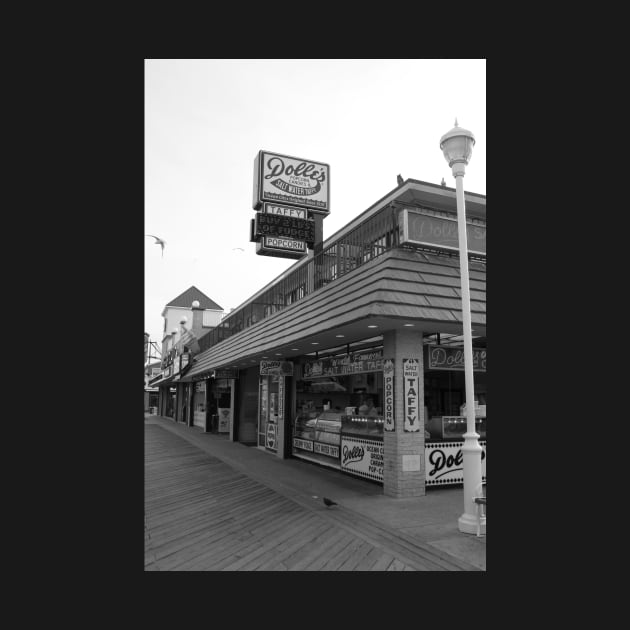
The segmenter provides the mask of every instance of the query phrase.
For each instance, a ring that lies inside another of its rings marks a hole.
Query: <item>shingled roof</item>
[[[185,291],[170,302],[166,306],[189,308],[194,300],[198,300],[202,309],[225,310],[197,288],[193,285]]]

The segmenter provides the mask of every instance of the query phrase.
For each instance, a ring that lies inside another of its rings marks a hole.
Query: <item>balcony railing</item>
[[[329,245],[311,259],[297,267],[292,273],[274,283],[271,287],[248,303],[230,313],[217,327],[210,331],[199,340],[200,352],[205,350],[315,292],[353,270],[385,253],[398,245],[397,211],[393,206],[387,206]]]

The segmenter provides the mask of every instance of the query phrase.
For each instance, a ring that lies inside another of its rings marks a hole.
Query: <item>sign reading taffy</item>
[[[255,158],[254,169],[253,208],[258,209],[265,202],[285,203],[307,209],[326,215],[330,212],[329,194],[330,176],[330,169],[328,164],[293,157],[261,150]]]

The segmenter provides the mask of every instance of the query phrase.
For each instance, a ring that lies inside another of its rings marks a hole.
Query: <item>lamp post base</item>
[[[473,534],[477,534],[477,518],[470,515],[465,512],[458,520],[458,528],[460,532],[464,533]],[[480,534],[485,536],[486,532],[486,516],[481,517],[480,526]]]
[[[481,489],[482,481],[481,456],[483,450],[478,441],[479,436],[474,430],[464,433],[464,444],[462,448],[463,462],[463,473],[464,481],[463,485],[464,503],[464,513],[458,518],[458,527],[461,532],[468,533],[477,533],[477,507],[474,501],[477,492]],[[485,533],[485,515],[481,520],[481,530]]]

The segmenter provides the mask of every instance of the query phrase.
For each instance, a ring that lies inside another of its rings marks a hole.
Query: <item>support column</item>
[[[384,495],[399,498],[421,496],[425,496],[424,397],[424,375],[422,331],[393,330],[383,334],[383,358],[394,360],[394,409],[395,431],[384,431]],[[413,427],[418,430],[412,432],[406,431],[404,414],[405,408],[405,384],[403,380],[403,359],[414,359],[418,361],[418,387]]]
[[[236,427],[237,420],[236,408],[236,404],[237,394],[236,390],[237,386],[237,379],[230,379],[230,388],[231,390],[230,395],[231,417],[229,428],[229,441],[234,442],[238,441],[238,435]]]

